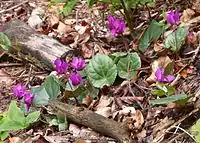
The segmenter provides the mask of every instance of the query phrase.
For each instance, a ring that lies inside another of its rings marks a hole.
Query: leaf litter
[[[185,49],[178,59],[172,56],[169,51],[162,51],[164,46],[162,41],[156,39],[148,39],[154,41],[153,48],[145,52],[144,59],[148,59],[142,61],[142,67],[138,71],[144,71],[139,75],[137,76],[131,84],[121,84],[117,86],[108,87],[108,92],[103,94],[103,88],[100,88],[100,94],[97,100],[93,99],[89,95],[82,104],[92,109],[97,113],[101,115],[127,124],[133,135],[141,142],[157,142],[170,141],[176,136],[168,131],[170,131],[181,136],[175,140],[181,142],[185,139],[189,142],[192,142],[190,137],[185,136],[185,132],[177,131],[172,126],[180,121],[181,127],[187,130],[194,124],[197,119],[192,121],[192,124],[186,117],[194,108],[194,107],[190,105],[199,99],[199,74],[198,63],[194,61],[192,65],[185,67],[189,60],[186,59],[194,55],[194,51],[198,45],[198,37],[189,37],[188,41],[183,42]],[[2,15],[3,22],[11,21],[13,16],[22,19],[29,20],[29,25],[37,29],[41,33],[54,36],[63,43],[67,45],[69,44],[74,48],[81,48],[83,53],[78,53],[82,56],[89,59],[98,53],[104,53],[109,54],[115,51],[124,51],[124,44],[119,42],[121,39],[111,37],[105,27],[107,23],[106,22],[102,22],[101,9],[97,7],[90,9],[87,8],[86,3],[82,2],[77,5],[72,12],[72,15],[65,19],[61,16],[56,17],[54,11],[64,5],[56,5],[46,9],[47,13],[42,13],[44,17],[39,16],[35,17],[28,16],[26,12],[32,12],[31,1],[24,13],[20,9],[25,9],[24,5],[17,9],[15,13],[11,12]],[[181,110],[176,110],[183,106],[176,104],[173,106],[161,106],[153,107],[148,105],[149,100],[152,98],[150,91],[156,81],[155,73],[157,68],[161,66],[168,69],[170,72],[181,76],[176,82],[176,93],[195,94],[195,98],[189,103],[184,106],[188,107]],[[57,142],[85,142],[93,140],[99,141],[102,137],[89,129],[75,125],[70,123],[68,128],[71,133],[67,136],[62,135],[56,136],[55,133],[59,133],[55,127],[51,127],[52,130],[50,135],[42,135],[35,139],[37,141],[44,139],[49,142],[53,142],[57,139]],[[185,9],[181,1],[169,6],[174,8],[176,4],[180,10],[183,11],[181,18],[181,23],[195,25],[191,31],[199,32],[198,26],[193,23],[199,22],[195,14],[199,12],[199,7],[198,2],[192,2],[192,9]],[[31,80],[23,75],[28,72],[30,65],[26,63],[24,64],[28,67],[23,67],[18,69],[20,79],[16,78],[14,82],[33,80],[33,75]],[[134,24],[138,26],[140,22],[144,23],[148,22],[149,17],[146,9],[141,9],[141,11],[136,14],[136,16],[142,13],[146,17],[141,17]],[[1,90],[1,97],[9,92],[5,85],[10,84],[10,79],[3,83],[5,90]],[[153,9],[149,9],[153,12],[150,16],[158,17],[160,12]],[[47,6],[45,2],[40,1],[36,3],[36,10],[40,4]],[[10,142],[18,141],[21,142],[21,139],[12,137],[14,138],[9,138]],[[159,56],[158,60],[152,56],[154,50]],[[138,47],[138,39],[134,39],[134,47]],[[137,105],[138,101],[145,109],[140,109]],[[1,100],[5,100],[7,104],[11,100],[6,97]],[[14,67],[10,67],[11,74],[15,74],[13,71]],[[144,30],[145,26],[141,24],[140,29]],[[40,127],[31,127],[36,130],[40,130]],[[190,51],[185,51],[189,46],[191,46]],[[37,73],[38,69],[34,67],[34,72]],[[142,70],[142,68],[149,66],[149,68]],[[197,62],[199,59],[199,55],[197,55]],[[174,71],[170,68],[174,66]],[[109,141],[104,137],[104,141]],[[94,135],[93,139],[89,138]],[[35,19],[39,19],[38,23]],[[193,113],[191,116],[195,118]],[[181,121],[184,117],[185,121]],[[194,126],[192,130],[196,130]],[[168,57],[166,53],[170,54]],[[68,139],[72,137],[71,141]],[[3,7],[5,6],[0,2]],[[46,20],[50,17],[49,21]],[[36,135],[38,133],[34,131]],[[19,134],[15,134],[17,137]],[[39,82],[41,85],[42,81]],[[181,70],[184,66],[185,68]]]

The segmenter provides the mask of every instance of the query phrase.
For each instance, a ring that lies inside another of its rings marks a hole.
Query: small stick
[[[28,1],[29,3],[29,0],[25,0],[27,1],[24,1],[12,7],[5,10],[0,11],[0,14],[2,14],[17,8],[22,5],[27,3]]]
[[[22,66],[24,64],[20,63],[0,63],[0,68],[9,67],[18,66]]]

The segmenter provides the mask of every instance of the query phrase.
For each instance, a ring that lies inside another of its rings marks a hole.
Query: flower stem
[[[122,5],[122,7],[124,10],[125,18],[128,24],[128,26],[130,30],[132,38],[134,38],[134,35],[136,35],[133,30],[133,26],[131,17],[130,17],[128,9],[126,8],[124,0],[120,0]]]

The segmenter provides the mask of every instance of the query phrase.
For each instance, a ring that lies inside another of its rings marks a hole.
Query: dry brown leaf
[[[151,77],[149,77],[145,80],[149,83],[153,83],[156,82],[156,79],[155,74],[156,70],[160,67],[165,68],[168,64],[172,63],[172,61],[168,56],[165,56],[161,57],[154,61],[151,66],[152,70],[152,72],[150,76]]]
[[[125,97],[120,97],[120,101],[121,100],[126,103],[128,104],[132,104],[131,105],[136,103],[136,101],[143,101],[144,97],[140,97],[134,96],[136,97],[130,96],[123,96]]]
[[[99,104],[95,107],[96,111],[97,111],[102,108],[107,107],[110,105],[111,105],[111,104],[113,100],[111,97],[106,96],[102,95],[99,101]]]
[[[57,30],[60,34],[64,34],[72,32],[73,30],[70,25],[67,25],[62,22],[59,22],[59,26],[58,24]]]
[[[9,75],[2,70],[0,68],[0,83],[4,82],[6,85],[11,85],[13,81]]]
[[[73,25],[76,21],[76,19],[65,19],[64,23],[67,25]]]
[[[192,17],[193,15],[194,17],[195,12],[191,9],[188,9],[184,10],[180,19],[181,23],[189,21]]]
[[[135,122],[134,125],[137,129],[141,129],[144,122],[144,118],[142,112],[140,110],[136,110],[135,118]]]
[[[23,143],[23,140],[21,138],[17,137],[11,137],[13,138],[9,138],[9,143]]]
[[[59,23],[59,17],[57,15],[53,14],[49,17],[49,19],[51,26],[51,27],[56,28],[57,28],[57,27]]]
[[[91,58],[94,53],[94,50],[89,47],[85,42],[83,45],[82,43],[82,54],[83,58]]]
[[[107,118],[111,116],[111,107],[105,107],[101,108],[94,112],[96,113],[103,116]]]
[[[87,106],[87,107],[91,104],[93,100],[91,96],[92,95],[87,95],[84,99],[83,97],[82,104]]]

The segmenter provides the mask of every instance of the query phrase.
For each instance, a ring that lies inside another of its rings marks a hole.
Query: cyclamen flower
[[[18,84],[12,88],[12,91],[15,96],[19,99],[21,99],[23,97],[26,92],[27,88],[24,86],[20,84]]]
[[[74,70],[78,70],[78,71],[83,69],[84,67],[85,69],[85,60],[81,59],[83,58],[74,57],[72,60],[71,64],[72,68],[76,69]]]
[[[78,73],[71,72],[69,76],[70,76],[70,80],[72,81],[72,85],[76,86],[82,83],[82,76]]]
[[[175,77],[172,75],[166,75],[168,76],[164,75],[164,68],[158,68],[156,72],[155,71],[155,75],[158,81],[164,83],[168,83],[174,80]]]
[[[125,23],[122,19],[118,19],[114,16],[110,15],[108,18],[109,25],[109,29],[110,29],[112,35],[114,36],[118,36],[118,35],[123,33],[125,29]]]
[[[59,58],[55,60],[54,63],[56,67],[56,72],[60,74],[64,74],[67,70],[68,69],[68,65],[67,62],[66,62],[63,60]]]
[[[34,98],[34,97],[31,93],[28,93],[24,94],[24,101],[26,108],[26,112],[29,112],[30,107]]]
[[[178,23],[180,19],[180,16],[178,11],[174,11],[172,10],[168,13],[167,14],[166,19],[167,17],[167,22],[171,25],[179,24]]]

